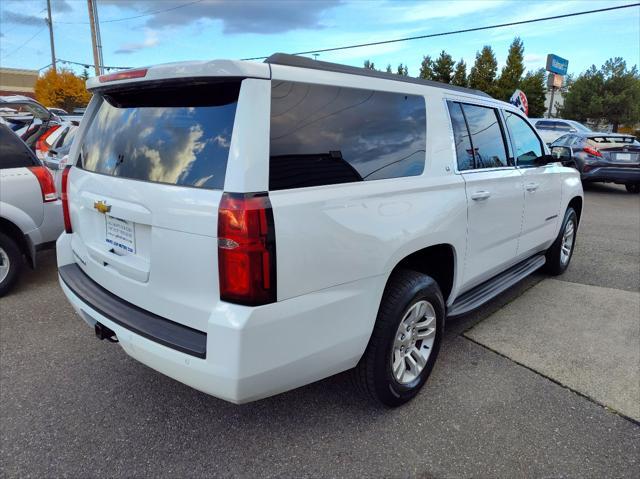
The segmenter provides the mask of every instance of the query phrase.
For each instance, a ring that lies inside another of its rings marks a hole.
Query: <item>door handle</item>
[[[527,191],[531,192],[535,192],[538,188],[540,186],[536,183],[528,183],[525,187]]]
[[[471,199],[475,201],[479,201],[488,199],[491,195],[492,194],[488,191],[482,190],[481,191],[477,191],[475,192],[471,195]]]

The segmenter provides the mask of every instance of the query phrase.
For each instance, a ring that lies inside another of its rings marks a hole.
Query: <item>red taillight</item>
[[[54,180],[51,174],[48,169],[43,166],[35,166],[33,167],[29,167],[29,169],[36,177],[39,183],[41,190],[43,203],[54,201],[58,198],[57,197]]]
[[[51,147],[46,143],[46,139],[57,130],[62,126],[60,125],[55,125],[50,128],[37,140],[36,145],[36,152],[40,152],[44,155]]]
[[[124,80],[128,79],[141,78],[145,77],[147,73],[148,69],[138,69],[134,70],[128,70],[111,74],[103,75],[98,77],[99,82],[102,83],[113,81]]]
[[[73,232],[71,222],[69,209],[68,196],[68,176],[72,166],[67,166],[63,171],[61,181],[61,194],[63,213],[65,232],[69,234]]]
[[[589,154],[590,155],[598,157],[602,157],[602,153],[596,148],[588,146],[585,146],[583,149],[584,152]]]
[[[275,233],[272,208],[267,193],[250,194],[224,193],[220,203],[218,215],[218,255],[220,294],[222,300],[245,305],[256,306],[276,301],[276,278]]]

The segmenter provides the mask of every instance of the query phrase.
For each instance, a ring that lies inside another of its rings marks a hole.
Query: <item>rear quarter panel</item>
[[[40,186],[37,179],[33,173],[26,168],[22,167],[14,168],[0,169],[0,216],[10,221],[20,228],[25,234],[37,228],[42,224],[44,215],[42,196]]]

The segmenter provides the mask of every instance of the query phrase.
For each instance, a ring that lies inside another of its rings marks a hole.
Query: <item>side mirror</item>
[[[572,156],[572,150],[568,147],[559,146],[555,146],[551,148],[551,154],[555,159],[555,161],[560,161],[565,166],[574,167],[575,169],[576,164]]]

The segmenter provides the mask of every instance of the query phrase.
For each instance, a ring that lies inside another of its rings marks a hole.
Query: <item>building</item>
[[[8,68],[0,68],[0,95],[23,95],[35,98],[34,87],[40,73],[36,70],[32,70]]]
[[[550,90],[547,91],[545,97],[545,112],[544,117],[558,117],[558,109],[563,107],[564,101],[564,97],[565,93],[562,89],[558,89],[554,92],[553,99],[553,108],[549,116],[549,111],[551,107],[551,97],[552,95]]]

